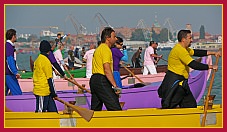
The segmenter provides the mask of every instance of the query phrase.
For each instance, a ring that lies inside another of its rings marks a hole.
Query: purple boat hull
[[[119,98],[120,102],[125,102],[125,104],[123,108],[123,110],[129,109],[146,108],[161,108],[161,100],[158,95],[157,91],[161,83],[162,82],[156,82],[143,87],[135,88],[126,88],[122,89],[121,97]],[[15,112],[28,112],[35,111],[35,96],[30,92],[26,93],[22,94],[24,95],[10,96],[6,96],[6,106],[10,109]],[[188,82],[193,95],[198,103],[202,97],[204,93],[206,87],[207,81],[208,71],[199,71],[195,70],[191,72],[190,71],[190,76]],[[76,94],[76,91],[70,90],[66,91],[58,91],[57,93],[59,98],[60,98],[65,101],[75,101],[76,99],[76,105],[78,105],[85,108],[90,108],[91,96],[92,95],[88,93],[80,94]],[[57,101],[55,101],[59,112],[65,109],[65,106],[61,103]],[[105,106],[102,108],[105,110]]]

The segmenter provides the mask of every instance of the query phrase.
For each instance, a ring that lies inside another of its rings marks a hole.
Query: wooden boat
[[[69,70],[70,74],[71,74],[75,77],[73,78],[85,78],[86,76],[86,67],[82,67],[80,68],[76,68],[72,70]],[[33,75],[33,72],[31,71],[22,70],[18,72],[21,74],[21,79],[31,79]],[[167,70],[167,65],[158,65],[157,68],[157,72],[159,73],[166,72]],[[128,70],[129,69],[136,75],[142,74],[142,70],[144,69],[140,68],[130,68],[129,66]],[[120,71],[121,76],[125,75],[129,75],[129,72],[122,67],[121,66]],[[64,73],[68,74],[67,72]]]
[[[6,96],[6,107],[15,112],[5,112],[5,126],[8,127],[77,127],[81,128],[94,127],[122,127],[120,128],[136,127],[201,127],[201,121],[203,117],[204,110],[204,106],[199,106],[196,108],[189,108],[167,109],[160,109],[160,100],[157,94],[157,89],[161,82],[155,82],[144,87],[136,88],[131,88],[131,86],[125,87],[122,91],[120,102],[125,102],[124,106],[122,111],[104,111],[99,111],[95,112],[90,122],[86,122],[79,114],[75,112],[68,114],[64,114],[65,106],[56,101],[59,113],[54,113],[50,112],[44,113],[37,113],[33,112],[35,108],[35,101],[34,97],[31,92],[29,92],[23,95],[13,96]],[[206,87],[207,77],[208,71],[199,71],[195,70],[190,73],[189,83],[192,92],[198,103],[203,95],[204,91]],[[89,109],[91,95],[88,93],[76,94],[77,90],[64,90],[62,91],[58,91],[58,97],[63,99],[66,101],[76,101],[76,105],[85,108]],[[206,127],[223,127],[223,121],[222,117],[223,117],[222,109],[221,105],[214,105],[211,110],[208,110],[206,116]]]
[[[161,108],[160,104],[161,99],[159,97],[157,93],[158,88],[161,83],[161,81],[156,81],[152,83],[143,87],[137,88],[133,88],[135,87],[134,83],[133,85],[125,86],[122,90],[121,96],[120,99],[121,102],[125,102],[123,109],[145,108]],[[24,91],[23,95],[13,96],[6,96],[6,106],[12,110],[13,111],[34,111],[35,107],[35,98],[31,91],[26,93]],[[197,102],[198,103],[202,97],[206,88],[208,71],[202,71],[194,70],[190,72],[190,74],[188,82],[192,92]],[[70,89],[72,90],[58,90],[57,94],[61,98],[65,99],[67,101],[72,101],[76,100],[77,102],[76,106],[77,105],[81,105],[81,106],[86,108],[90,108],[91,93],[76,94],[78,90],[74,90]],[[57,102],[57,106],[60,111],[64,109],[64,106]],[[206,62],[206,59],[203,59],[204,63]],[[25,104],[29,104],[30,105],[25,105]]]
[[[79,69],[69,70],[70,72],[74,77],[75,78],[82,78],[86,77],[86,68],[81,68]],[[20,75],[21,75],[21,79],[31,79],[33,75],[33,72],[31,71],[21,70],[23,71],[19,71]],[[67,75],[69,74],[65,71],[64,70],[65,74],[67,74]]]
[[[32,128],[66,128],[70,127],[77,128],[197,128],[201,127],[201,124],[204,113],[204,106],[199,106],[196,108],[191,108],[169,109],[148,108],[140,109],[132,109],[120,111],[95,111],[93,116],[89,122],[86,122],[78,113],[74,112],[71,114],[65,114],[61,111],[58,113],[48,112],[44,113],[26,112],[5,112],[5,128],[23,128],[27,127]],[[207,111],[206,122],[205,127],[223,128],[223,114],[222,109],[220,105],[213,105],[212,109]]]
[[[54,80],[55,88],[57,91],[61,90],[76,90],[79,88],[68,81],[61,78],[62,79],[56,79]],[[155,82],[162,81],[165,75],[165,72],[160,72],[160,73],[153,75],[147,75],[137,74],[136,76],[142,80],[144,82],[151,82],[149,83]],[[33,89],[33,84],[32,79],[18,79],[19,81],[20,87],[21,85],[22,92],[31,92]],[[134,77],[128,77],[122,80],[123,87],[124,86],[132,84],[139,83],[140,81]],[[76,78],[75,79],[80,85],[84,84],[85,86],[85,87],[89,88],[89,83],[90,79],[88,78]],[[212,60],[210,56],[209,58],[208,56],[207,63],[212,64]],[[126,76],[126,75],[122,76],[120,77],[123,78]],[[210,71],[209,70],[208,74],[210,75]],[[75,75],[73,76],[75,77]]]
[[[76,59],[76,63],[74,63],[74,68],[70,70],[69,69],[70,75],[71,73],[74,77],[75,78],[85,78],[86,76],[86,70],[85,63],[84,63],[80,60],[77,58]],[[30,69],[31,71],[22,70],[18,72],[21,74],[21,79],[31,79],[33,75],[34,59],[33,61],[31,55],[30,58]],[[158,65],[157,68],[157,72],[159,73],[166,72],[167,70],[167,65]],[[144,69],[140,68],[130,68],[129,66],[129,68],[135,75],[142,74],[142,70]],[[121,66],[120,71],[121,76],[125,75],[129,75],[129,72],[122,67]],[[67,66],[68,64],[68,60],[67,56],[64,60],[66,64]],[[68,74],[66,71],[65,73],[68,75]]]
[[[169,65],[157,65],[156,69],[157,71],[157,73],[161,73],[164,72],[164,74],[167,70],[167,66]],[[143,73],[143,68],[138,68],[126,67],[136,75],[141,74]],[[123,67],[121,67],[119,72],[120,72],[121,75],[127,75],[130,73]]]
[[[67,81],[62,78],[60,79],[56,79],[54,80],[55,88],[57,91],[68,90],[77,90],[78,88],[78,87]],[[165,73],[159,73],[155,75],[137,75],[139,78],[145,82],[151,82],[149,83],[160,81],[162,81],[164,77]],[[31,92],[33,89],[33,80],[31,79],[18,79],[20,85],[22,90],[22,92]],[[124,79],[123,78],[122,83],[124,86],[133,84],[138,83],[139,83],[139,79],[138,81],[135,77],[128,77]],[[85,87],[89,88],[89,84],[90,78],[74,78],[80,85],[84,84],[85,86]],[[122,78],[124,77],[126,76],[122,76]]]
[[[161,100],[158,95],[157,92],[158,88],[161,83],[161,81],[157,81],[143,87],[135,88],[135,87],[134,83],[133,85],[125,86],[122,90],[121,96],[120,98],[120,102],[125,102],[125,104],[123,108],[124,110],[128,109],[143,108],[160,108],[161,106]],[[30,111],[34,111],[35,109],[35,98],[31,91],[26,93],[23,93],[23,95],[13,96],[6,96],[6,106],[13,111],[23,111],[21,112]],[[192,92],[198,104],[204,93],[206,86],[207,80],[207,76],[208,72],[206,71],[199,71],[195,70],[190,73],[190,77],[188,82]],[[62,98],[66,100],[64,101],[76,101],[76,105],[79,105],[86,108],[90,108],[91,95],[90,93],[76,94],[78,90],[63,90],[57,92],[59,98]],[[61,103],[57,102],[56,103],[58,110],[64,110],[64,106]],[[105,109],[105,107],[102,108]]]

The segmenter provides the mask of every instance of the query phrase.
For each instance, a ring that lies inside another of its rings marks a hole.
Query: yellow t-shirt
[[[186,48],[182,47],[179,43],[177,44],[176,44],[170,52],[168,59],[168,70],[169,70],[179,75],[183,75],[186,79],[188,79],[189,73],[189,67],[187,66],[192,60],[193,62],[193,58],[190,56],[194,55],[194,50],[190,48],[184,49]]]
[[[104,75],[105,75],[104,70],[103,64],[108,63],[110,63],[111,70],[113,71],[113,64],[112,53],[109,47],[104,43],[103,43],[99,45],[97,49],[96,47],[92,61],[92,74],[98,73]]]
[[[35,60],[34,64],[33,81],[34,88],[33,89],[33,93],[36,95],[42,96],[46,96],[50,94],[49,85],[47,79],[52,78],[52,67],[51,63],[47,57],[41,54],[40,54],[36,60]]]

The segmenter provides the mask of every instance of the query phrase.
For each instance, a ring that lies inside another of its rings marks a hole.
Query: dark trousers
[[[178,106],[181,108],[196,108],[197,106],[196,100],[195,99],[193,95],[190,90],[186,92],[188,93],[186,95],[184,88],[183,90],[182,86],[178,86],[178,87],[173,95],[168,108],[176,108]],[[164,101],[164,100],[163,98],[162,101],[162,105]]]
[[[135,68],[135,62],[134,61],[130,61],[132,62],[132,67]]]
[[[70,69],[74,67],[74,62],[73,62],[68,59],[68,64],[70,68]]]
[[[136,58],[135,67],[136,68],[141,68],[140,62],[139,58]]]
[[[35,95],[36,99],[36,108],[35,112],[58,112],[55,102],[51,96],[50,95],[46,96],[41,96]]]
[[[196,108],[197,106],[197,104],[195,99],[192,93],[188,84],[188,80],[184,78],[184,76],[176,74],[171,71],[168,70],[158,90],[159,97],[163,98],[162,99],[161,104],[162,102],[162,108],[174,108],[178,106],[182,108]],[[178,83],[182,81],[184,81],[183,82],[182,86]]]
[[[119,99],[117,95],[112,87],[111,83],[109,81],[106,76],[105,76],[101,74],[93,74],[90,79],[90,83],[89,81],[91,93],[92,94],[91,101],[91,110],[100,111],[102,110],[103,103],[109,112],[110,111],[122,110],[121,105],[120,107]]]

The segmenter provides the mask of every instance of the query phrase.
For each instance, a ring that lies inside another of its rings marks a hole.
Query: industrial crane
[[[144,37],[145,41],[151,41],[152,40],[151,33],[150,29],[148,28],[143,19],[140,19],[138,22],[137,26],[135,27],[138,29],[142,29],[142,30]]]
[[[167,27],[168,31],[168,41],[170,41],[171,43],[171,41],[169,36],[170,32],[174,40],[175,38],[176,40],[176,34],[177,30],[175,30],[175,29],[171,23],[170,18],[166,18],[165,21],[166,22],[162,25],[165,26],[167,23],[168,25],[168,29]]]
[[[78,20],[70,14],[70,15],[67,16],[65,20],[65,23],[69,18],[74,27],[76,31],[76,34],[83,34],[83,35],[87,34],[87,31],[85,26],[78,22]],[[76,23],[75,21],[76,19]]]
[[[74,27],[76,31],[77,36],[76,43],[80,45],[82,45],[84,42],[84,35],[88,34],[87,33],[87,30],[85,26],[84,26],[80,23],[79,23],[77,19],[70,14],[70,15],[67,16],[65,20],[65,23],[69,18]]]
[[[102,15],[101,13],[96,13],[94,17],[95,20],[97,18],[99,22],[101,31],[105,28],[103,27],[109,27],[113,28],[106,20]],[[98,32],[99,34],[99,31]]]

